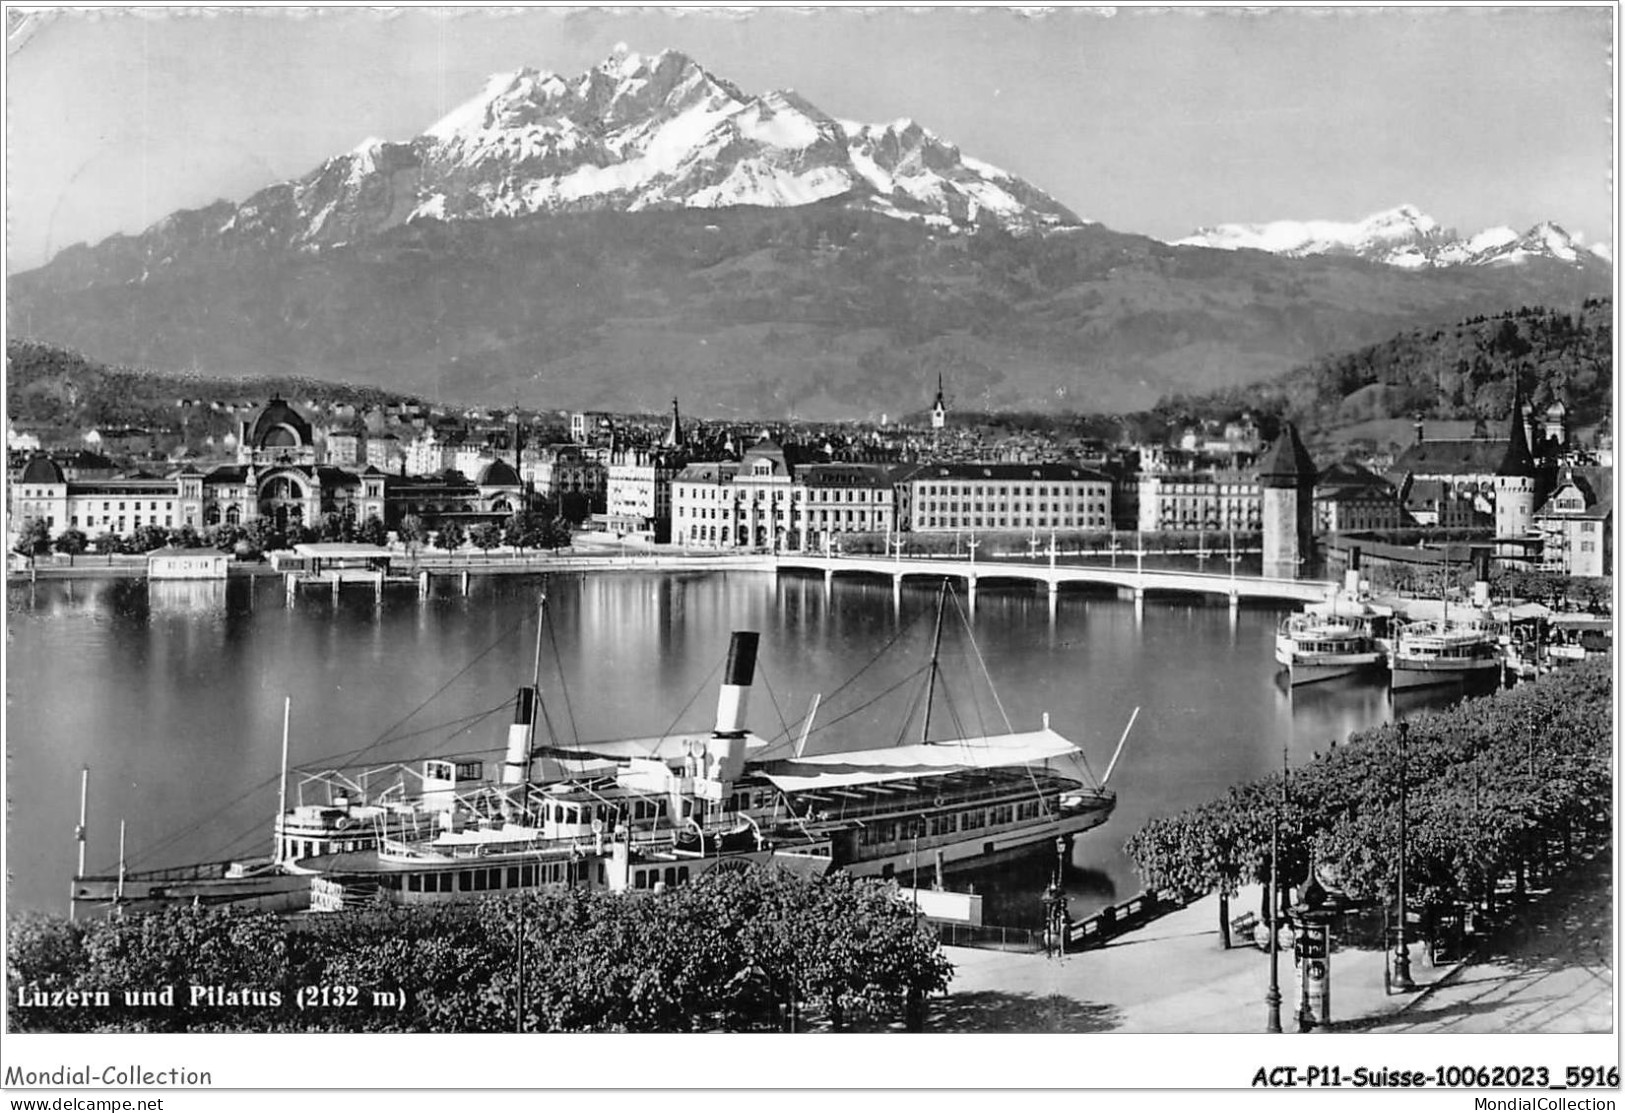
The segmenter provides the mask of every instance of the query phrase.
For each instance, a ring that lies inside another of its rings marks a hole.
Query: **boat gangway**
[[[896,590],[908,578],[944,579],[953,578],[965,581],[967,592],[973,599],[979,583],[1002,582],[1030,582],[1046,587],[1052,599],[1067,584],[1111,587],[1124,596],[1142,601],[1148,593],[1210,596],[1228,599],[1233,607],[1245,599],[1308,603],[1329,600],[1339,585],[1329,581],[1145,568],[1137,566],[1117,567],[1103,565],[1045,562],[952,560],[877,556],[786,554],[775,559],[777,571],[822,573],[827,586],[837,575],[883,576],[890,578]]]

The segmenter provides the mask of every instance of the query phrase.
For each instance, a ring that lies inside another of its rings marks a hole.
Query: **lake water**
[[[89,868],[115,868],[122,819],[131,869],[268,852],[276,803],[284,697],[292,697],[290,761],[296,768],[347,753],[373,765],[453,751],[500,758],[513,691],[533,670],[537,600],[545,584],[554,634],[543,655],[542,682],[550,724],[559,737],[616,738],[709,727],[731,630],[756,629],[763,635],[750,724],[763,737],[779,736],[823,693],[809,751],[914,741],[919,727],[907,719],[929,657],[937,588],[912,582],[895,598],[888,582],[791,577],[749,572],[475,577],[467,597],[445,580],[423,601],[411,593],[309,592],[290,607],[276,578],[200,584],[112,580],[44,581],[8,592],[8,909],[67,910],[82,765],[90,771]],[[1016,585],[979,590],[969,625],[994,687],[990,688],[956,614],[968,601],[950,597],[932,737],[1000,730],[1037,728],[1045,711],[1101,775],[1134,708],[1141,713],[1111,780],[1120,803],[1109,823],[1077,839],[1068,879],[1075,916],[1136,893],[1142,885],[1120,848],[1149,816],[1186,808],[1279,767],[1284,746],[1294,764],[1393,714],[1385,684],[1339,681],[1290,693],[1277,679],[1271,646],[1281,610],[1154,598],[1140,605],[1108,595],[1062,593],[1052,610],[1044,592]],[[989,919],[1031,922],[1048,867],[1041,857],[974,878],[997,895]]]

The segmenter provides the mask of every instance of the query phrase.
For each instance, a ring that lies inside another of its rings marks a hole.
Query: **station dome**
[[[310,422],[281,397],[273,397],[256,421],[251,434],[250,443],[256,449],[294,448],[311,446],[315,442]]]
[[[515,472],[512,466],[502,459],[496,459],[482,469],[476,481],[478,486],[521,486],[520,476]]]

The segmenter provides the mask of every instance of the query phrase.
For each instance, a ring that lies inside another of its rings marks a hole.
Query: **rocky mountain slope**
[[[1080,225],[1081,220],[1038,188],[968,155],[910,119],[872,126],[834,119],[789,90],[749,95],[674,50],[649,57],[620,51],[575,79],[532,69],[494,75],[481,92],[408,142],[369,138],[296,180],[271,185],[237,205],[225,202],[171,216],[137,237],[114,237],[96,250],[126,257],[133,280],[144,281],[175,263],[178,253],[203,247],[225,252],[331,248],[421,220],[459,221],[598,210],[721,209],[740,205],[783,207],[837,199],[852,207],[950,228],[993,222],[1011,230]],[[56,261],[70,267],[86,249],[72,248]]]

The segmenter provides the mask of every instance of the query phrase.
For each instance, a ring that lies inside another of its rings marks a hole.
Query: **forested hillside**
[[[210,401],[246,400],[261,401],[277,393],[294,400],[373,406],[416,399],[379,388],[321,381],[299,376],[235,379],[147,371],[103,365],[76,352],[46,344],[14,339],[7,342],[7,416],[13,421],[65,430],[111,427],[173,428],[181,423],[179,399],[200,400],[206,409]]]
[[[1571,427],[1595,426],[1612,412],[1612,299],[1589,298],[1578,312],[1530,306],[1492,316],[1473,316],[1451,327],[1407,330],[1381,342],[1313,361],[1273,381],[1206,394],[1169,397],[1156,408],[1168,414],[1208,414],[1248,409],[1286,416],[1308,429],[1326,429],[1386,418],[1500,421],[1510,410],[1515,372],[1537,408],[1561,400],[1568,408]]]

